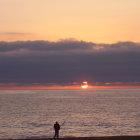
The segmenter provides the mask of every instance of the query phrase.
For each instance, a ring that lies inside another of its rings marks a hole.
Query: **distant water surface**
[[[0,90],[0,138],[44,138],[53,137],[53,125],[56,120],[61,124],[62,124],[60,134],[61,137],[75,137],[82,136],[80,137],[93,136],[98,136],[121,135],[140,135],[140,89],[91,89],[86,90],[80,89],[78,90]]]

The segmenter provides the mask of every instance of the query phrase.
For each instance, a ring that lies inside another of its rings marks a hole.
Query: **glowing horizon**
[[[32,84],[25,84],[27,85],[20,83],[8,83],[10,84],[1,83],[0,86],[0,90],[20,90],[24,89],[22,90],[28,89],[26,90],[31,89],[80,89],[84,88],[82,89],[98,89],[113,88],[140,88],[140,83],[136,85],[134,83],[134,86],[131,82],[131,84],[125,83],[109,83],[111,84],[106,83],[98,84],[96,83],[92,84],[88,84],[88,87],[85,87],[83,88],[81,84],[80,86],[80,82],[79,84],[73,84],[69,85],[71,84],[65,85],[55,84],[51,85],[45,84],[47,85],[43,84],[38,84],[40,83]]]

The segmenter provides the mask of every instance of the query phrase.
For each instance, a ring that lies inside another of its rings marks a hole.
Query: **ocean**
[[[140,89],[76,89],[70,90],[65,90],[0,90],[0,138],[13,138],[11,139],[20,138],[51,138],[54,134],[53,125],[57,120],[61,126],[60,137],[81,137],[100,136],[133,135],[140,135]]]

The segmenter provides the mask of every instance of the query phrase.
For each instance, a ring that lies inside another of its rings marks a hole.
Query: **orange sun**
[[[85,89],[88,88],[88,82],[84,81],[85,82],[82,82],[81,88]]]

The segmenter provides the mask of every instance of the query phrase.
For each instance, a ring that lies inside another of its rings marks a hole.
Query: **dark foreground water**
[[[80,137],[93,136],[98,136],[121,135],[140,135],[140,89],[98,89],[86,90],[81,89],[77,90],[1,90],[0,93],[0,138],[47,138],[53,136],[53,125],[56,120],[61,124],[62,124],[60,134],[61,137],[75,137],[82,136]]]

